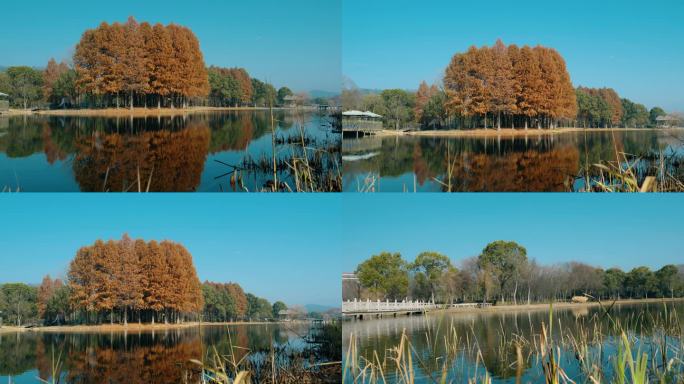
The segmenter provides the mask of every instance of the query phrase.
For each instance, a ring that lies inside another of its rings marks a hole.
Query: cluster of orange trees
[[[195,271],[192,257],[188,250],[180,244],[169,241],[146,241],[125,235],[119,240],[97,240],[93,244],[80,248],[71,263],[65,280],[45,276],[41,284],[36,287],[21,283],[0,285],[0,296],[13,305],[7,306],[0,300],[0,309],[7,320],[18,325],[42,323],[47,325],[66,324],[86,324],[142,322],[148,323],[163,322],[180,322],[199,319],[210,322],[240,321],[245,319],[262,321],[277,318],[280,310],[288,308],[283,302],[277,301],[272,304],[267,300],[245,292],[238,283],[200,282]]]
[[[203,306],[203,299],[201,285],[196,273],[191,255],[182,245],[168,241],[145,241],[141,239],[133,240],[126,235],[119,241],[110,240],[106,242],[99,240],[92,245],[80,248],[70,265],[68,274],[71,302],[75,308],[86,313],[89,320],[99,322],[109,314],[110,323],[119,320],[125,323],[129,321],[153,322],[157,321],[174,322],[182,321],[185,315],[199,313]]]
[[[515,45],[505,46],[499,39],[493,47],[471,47],[467,52],[455,54],[446,69],[444,79],[446,98],[445,108],[449,114],[459,116],[462,120],[462,125],[473,124],[480,124],[487,128],[488,117],[495,121],[498,128],[503,124],[509,127],[535,126],[552,128],[562,121],[574,120],[577,112],[576,94],[563,59],[555,49],[539,46],[533,47],[525,46],[521,48]]]
[[[159,24],[151,25],[145,22],[139,24],[132,17],[125,23],[102,23],[96,28],[85,32],[76,47],[74,58],[75,69],[78,75],[77,86],[81,91],[98,97],[101,102],[108,104],[113,101],[118,107],[122,97],[126,99],[129,106],[140,105],[144,106],[151,105],[164,106],[184,105],[189,98],[206,96],[209,92],[207,74],[198,40],[189,28],[173,24],[165,25]]]

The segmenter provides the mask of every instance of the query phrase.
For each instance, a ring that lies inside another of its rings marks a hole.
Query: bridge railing
[[[472,308],[480,308],[492,305],[488,303],[469,303],[447,304],[438,304],[416,300],[414,301],[408,300],[398,301],[362,300],[355,299],[342,302],[342,313],[369,313],[390,312],[413,311],[426,311],[441,308],[459,309]]]
[[[412,311],[425,311],[435,309],[439,307],[439,305],[429,302],[404,300],[402,301],[382,301],[360,300],[355,299],[342,302],[342,312],[345,313],[391,312]]]

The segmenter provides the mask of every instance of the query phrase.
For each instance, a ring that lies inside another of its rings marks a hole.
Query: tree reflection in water
[[[97,132],[88,137],[82,137],[77,143],[77,152],[73,162],[74,173],[82,191],[128,191],[133,190],[148,191],[194,191],[199,185],[211,137],[210,129],[202,123],[196,122],[179,131],[146,131],[131,135],[124,135],[117,133],[108,134]]]
[[[601,161],[614,161],[617,153],[627,153],[647,157],[662,151],[669,152],[681,147],[683,141],[676,140],[659,131],[619,131],[615,132],[583,132],[510,138],[500,137],[489,138],[401,137],[367,137],[359,139],[345,139],[344,146],[345,155],[359,155],[374,154],[368,158],[344,162],[345,191],[358,190],[358,181],[370,174],[379,177],[379,191],[443,190],[469,191],[569,191],[578,189],[577,180],[584,175],[582,171]]]
[[[267,137],[273,133],[269,111],[231,111],[224,112],[195,113],[171,116],[123,117],[76,116],[66,117],[41,115],[0,117],[0,186],[29,191],[58,191],[66,190],[101,191],[147,190],[154,191],[202,191],[243,190],[239,188],[228,188],[228,177],[215,180],[229,170],[218,162],[238,165],[244,160],[270,158],[273,151],[271,141]],[[301,117],[306,134],[318,139],[314,145],[339,145],[339,135],[321,127],[327,115],[306,112]],[[293,111],[274,111],[275,130],[278,137],[299,136]],[[240,175],[250,182],[248,190],[258,190],[268,178],[261,172],[244,171]],[[277,148],[278,156],[291,152],[288,146],[282,145]]]
[[[193,328],[171,330],[136,332],[88,333],[69,333],[33,332],[0,334],[0,378],[19,375],[36,369],[36,376],[49,381],[53,365],[59,357],[62,364],[62,374],[68,383],[124,383],[128,384],[198,382],[200,372],[199,367],[191,363],[191,359],[202,360],[216,349],[223,357],[233,353],[238,361],[249,354],[248,358],[255,369],[270,369],[271,367],[260,367],[260,360],[272,347],[297,349],[301,347],[297,334],[278,325],[238,325],[234,326],[206,326],[201,329]],[[277,362],[286,368],[288,361],[284,358]]]

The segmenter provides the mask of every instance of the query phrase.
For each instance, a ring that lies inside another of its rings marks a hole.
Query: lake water
[[[373,358],[376,351],[381,362],[385,352],[398,345],[404,330],[415,350],[414,365],[417,383],[434,383],[433,378],[441,378],[442,368],[446,362],[449,382],[464,383],[475,377],[482,379],[487,373],[494,383],[530,383],[545,382],[540,359],[533,345],[539,342],[542,322],[549,324],[549,309],[529,312],[471,313],[446,313],[424,316],[402,317],[346,322],[343,327],[343,356],[346,356],[351,334],[355,336],[359,356]],[[559,309],[554,310],[552,338],[561,346],[560,366],[571,379],[579,383],[587,381],[569,341],[585,339],[590,341],[588,350],[599,358],[598,366],[610,377],[616,352],[616,335],[609,319],[599,307]],[[653,353],[651,338],[664,336],[654,325],[658,316],[663,316],[664,308],[660,303],[614,306],[610,312],[613,320],[618,321],[640,344],[643,352]],[[669,303],[670,325],[680,330],[684,325],[684,303],[680,301],[675,304]],[[681,359],[684,348],[681,339],[668,337],[668,357]],[[517,351],[514,347],[516,341],[520,341],[524,364],[520,367],[516,362]],[[390,383],[398,382],[392,369],[387,369],[384,373]],[[679,379],[684,378],[684,367],[680,360],[679,364],[675,363],[674,368],[680,374]],[[458,347],[447,350],[446,345]],[[481,351],[481,358],[477,357],[477,350]],[[353,382],[347,374],[347,383]]]
[[[41,191],[129,191],[147,190],[154,191],[258,191],[273,179],[272,167],[267,171],[260,167],[273,153],[272,129],[269,111],[231,111],[223,112],[195,113],[171,117],[86,117],[24,116],[0,117],[0,190]],[[300,139],[302,126],[310,154],[316,149],[337,149],[330,156],[324,155],[322,161],[312,166],[321,168],[313,170],[324,172],[339,165],[339,150],[341,135],[332,131],[331,117],[323,114],[277,111],[275,115],[276,123],[276,157],[281,160],[288,160],[294,152],[300,154],[301,146],[291,143]],[[281,163],[277,178],[294,188],[291,172]],[[231,183],[234,167],[241,169]]]
[[[616,151],[651,158],[662,153],[666,156],[678,153],[677,171],[684,178],[681,156],[684,143],[684,130],[672,131],[653,130],[653,131],[580,132],[551,135],[530,135],[526,137],[500,138],[375,137],[345,138],[343,144],[343,191],[361,191],[372,190],[378,192],[403,191],[414,192],[442,191],[447,190],[449,169],[451,176],[451,190],[468,192],[487,191],[573,191],[583,188],[584,170],[601,161],[615,161]]]
[[[196,366],[190,363],[190,359],[202,360],[215,347],[221,355],[230,355],[230,345],[242,347],[234,349],[235,357],[239,360],[249,349],[251,362],[258,368],[260,360],[273,346],[283,352],[279,364],[286,366],[288,354],[302,351],[305,345],[302,336],[309,332],[309,324],[209,326],[201,328],[191,328],[151,332],[105,333],[40,333],[32,332],[0,334],[0,383],[38,383],[37,377],[48,378],[51,374],[52,363],[61,355],[63,382],[76,383],[124,383],[128,384],[147,383],[197,383],[198,372]]]

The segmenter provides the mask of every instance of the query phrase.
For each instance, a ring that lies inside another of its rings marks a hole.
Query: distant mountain
[[[317,312],[322,313],[331,310],[338,309],[335,307],[322,305],[314,304],[308,304],[304,306],[307,311],[310,312]]]
[[[308,92],[310,98],[324,98],[328,99],[329,98],[333,98],[339,96],[339,92],[335,92],[322,90],[312,90]]]
[[[361,88],[363,89],[358,89],[358,90],[362,95],[371,94],[379,94],[383,91],[379,89],[373,89]]]

